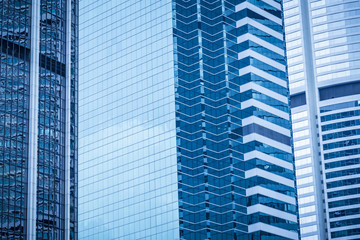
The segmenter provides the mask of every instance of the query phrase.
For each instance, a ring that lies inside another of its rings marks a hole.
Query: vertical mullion
[[[32,0],[31,13],[31,34],[30,66],[30,90],[29,113],[29,127],[28,164],[28,174],[27,178],[28,182],[27,187],[27,216],[26,231],[27,239],[32,240],[36,240],[36,229],[37,201],[36,203],[37,195],[37,169],[38,147],[38,113],[39,91],[39,54],[40,22],[40,0]]]
[[[65,216],[65,240],[70,240],[70,153],[71,155],[70,140],[71,110],[71,49],[71,0],[66,0],[66,18],[65,22],[66,26],[65,34],[66,40],[65,39],[66,47],[65,51],[66,77],[65,90],[66,94],[65,103]]]

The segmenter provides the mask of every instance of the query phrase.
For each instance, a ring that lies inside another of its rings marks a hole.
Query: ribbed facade
[[[77,44],[77,1],[59,1],[33,0],[31,1],[1,1],[1,43],[2,47],[1,74],[1,110],[1,137],[0,141],[1,171],[1,194],[0,199],[1,233],[2,239],[77,239],[76,211],[77,181],[76,175],[77,157],[76,147],[77,141]]]
[[[124,2],[110,1],[102,4],[84,0],[80,2],[80,78],[79,209],[79,236],[83,239],[213,239],[299,239],[299,231],[293,159],[289,99],[282,8],[281,1],[266,0],[232,1],[212,0]]]
[[[359,181],[358,143],[357,132],[359,118],[358,103],[360,96],[360,67],[359,63],[360,25],[360,3],[356,1],[301,1],[293,0],[284,2],[288,57],[293,126],[294,131],[295,161],[298,186],[301,235],[303,240],[326,239],[358,239],[360,234],[358,181]]]

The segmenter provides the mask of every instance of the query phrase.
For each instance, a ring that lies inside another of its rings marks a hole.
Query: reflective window
[[[305,234],[310,232],[314,232],[317,231],[317,225],[311,225],[313,226],[301,227],[300,230],[301,234]]]
[[[313,216],[309,216],[300,218],[300,224],[306,224],[312,222],[316,222],[316,215],[311,215]],[[313,195],[312,198],[314,199]]]
[[[296,132],[293,133],[293,137],[296,138],[302,137],[304,136],[308,136],[309,134],[309,130],[307,129],[304,130]]]
[[[308,168],[304,168],[296,170],[296,177],[297,175],[299,179],[301,175],[303,175],[307,174],[312,173],[312,167],[306,167]]]
[[[295,83],[290,83],[289,86],[291,89],[303,86],[305,85],[305,81],[303,79],[302,81],[294,82]],[[300,74],[303,75],[303,74],[304,73]]]
[[[305,121],[297,122],[292,124],[294,130],[295,129],[300,128],[308,126],[308,120],[303,120]]]
[[[313,177],[311,176],[309,177],[308,177],[297,179],[297,185],[301,185],[306,184],[313,182]]]
[[[310,154],[310,148],[304,148],[306,149],[297,150],[294,152],[295,156],[295,157],[299,157]]]
[[[313,206],[301,207],[299,209],[299,214],[304,214],[312,212],[316,211],[315,210],[315,205],[311,205]]]
[[[31,1],[1,1],[1,8],[0,27],[1,33],[0,88],[0,167],[1,190],[0,227],[1,235],[3,239],[26,239],[26,219],[27,177],[27,169],[29,128],[30,72],[30,61]]]
[[[309,186],[309,187],[300,188],[299,186],[298,190],[298,194],[300,195],[309,193],[313,193],[314,192],[314,188],[313,186]]]
[[[304,111],[300,112],[292,114],[292,120],[300,119],[301,118],[306,117],[308,116],[308,112],[307,111]]]
[[[312,235],[314,236],[301,237],[302,240],[319,240],[319,239],[318,235]]]
[[[300,159],[296,159],[295,162],[296,167],[302,166],[308,164],[312,163],[311,162],[311,158],[309,156],[308,158]]]
[[[300,147],[307,145],[311,144],[310,143],[310,139],[304,139],[302,140],[294,141],[294,146],[295,148]]]
[[[79,120],[80,124],[79,133],[81,141],[79,145],[79,239],[175,239],[179,237],[178,187],[176,146],[174,61],[173,54],[172,1],[102,1],[82,0],[80,4],[80,33],[79,41],[80,53]]]

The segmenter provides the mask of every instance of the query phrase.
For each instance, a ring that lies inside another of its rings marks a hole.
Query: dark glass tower
[[[1,183],[0,210],[0,236],[4,239],[76,239],[77,233],[76,215],[77,211],[77,98],[77,14],[78,10],[77,1],[65,0],[54,1],[48,0],[36,0],[10,1],[0,1],[1,41],[0,130],[0,179]]]
[[[296,204],[270,194],[265,193],[264,189],[282,194],[288,198],[295,198],[296,194],[294,181],[293,158],[290,133],[281,130],[290,129],[286,65],[284,54],[285,45],[282,23],[282,11],[280,2],[251,0],[245,1],[196,1],[176,0],[174,4],[174,52],[177,56],[175,63],[175,92],[178,163],[180,230],[180,239],[296,239],[298,226]],[[275,229],[283,229],[286,234]]]

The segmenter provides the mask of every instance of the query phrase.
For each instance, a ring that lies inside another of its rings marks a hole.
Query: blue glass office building
[[[0,68],[0,187],[0,239],[77,239],[77,122],[77,19],[78,3],[74,0],[24,0],[20,1],[6,0],[0,2],[1,55]]]
[[[155,1],[114,1],[98,2],[82,0],[80,4],[79,167],[79,238],[87,239],[299,239],[289,103],[289,97],[281,1],[268,0],[228,1],[223,0]]]

